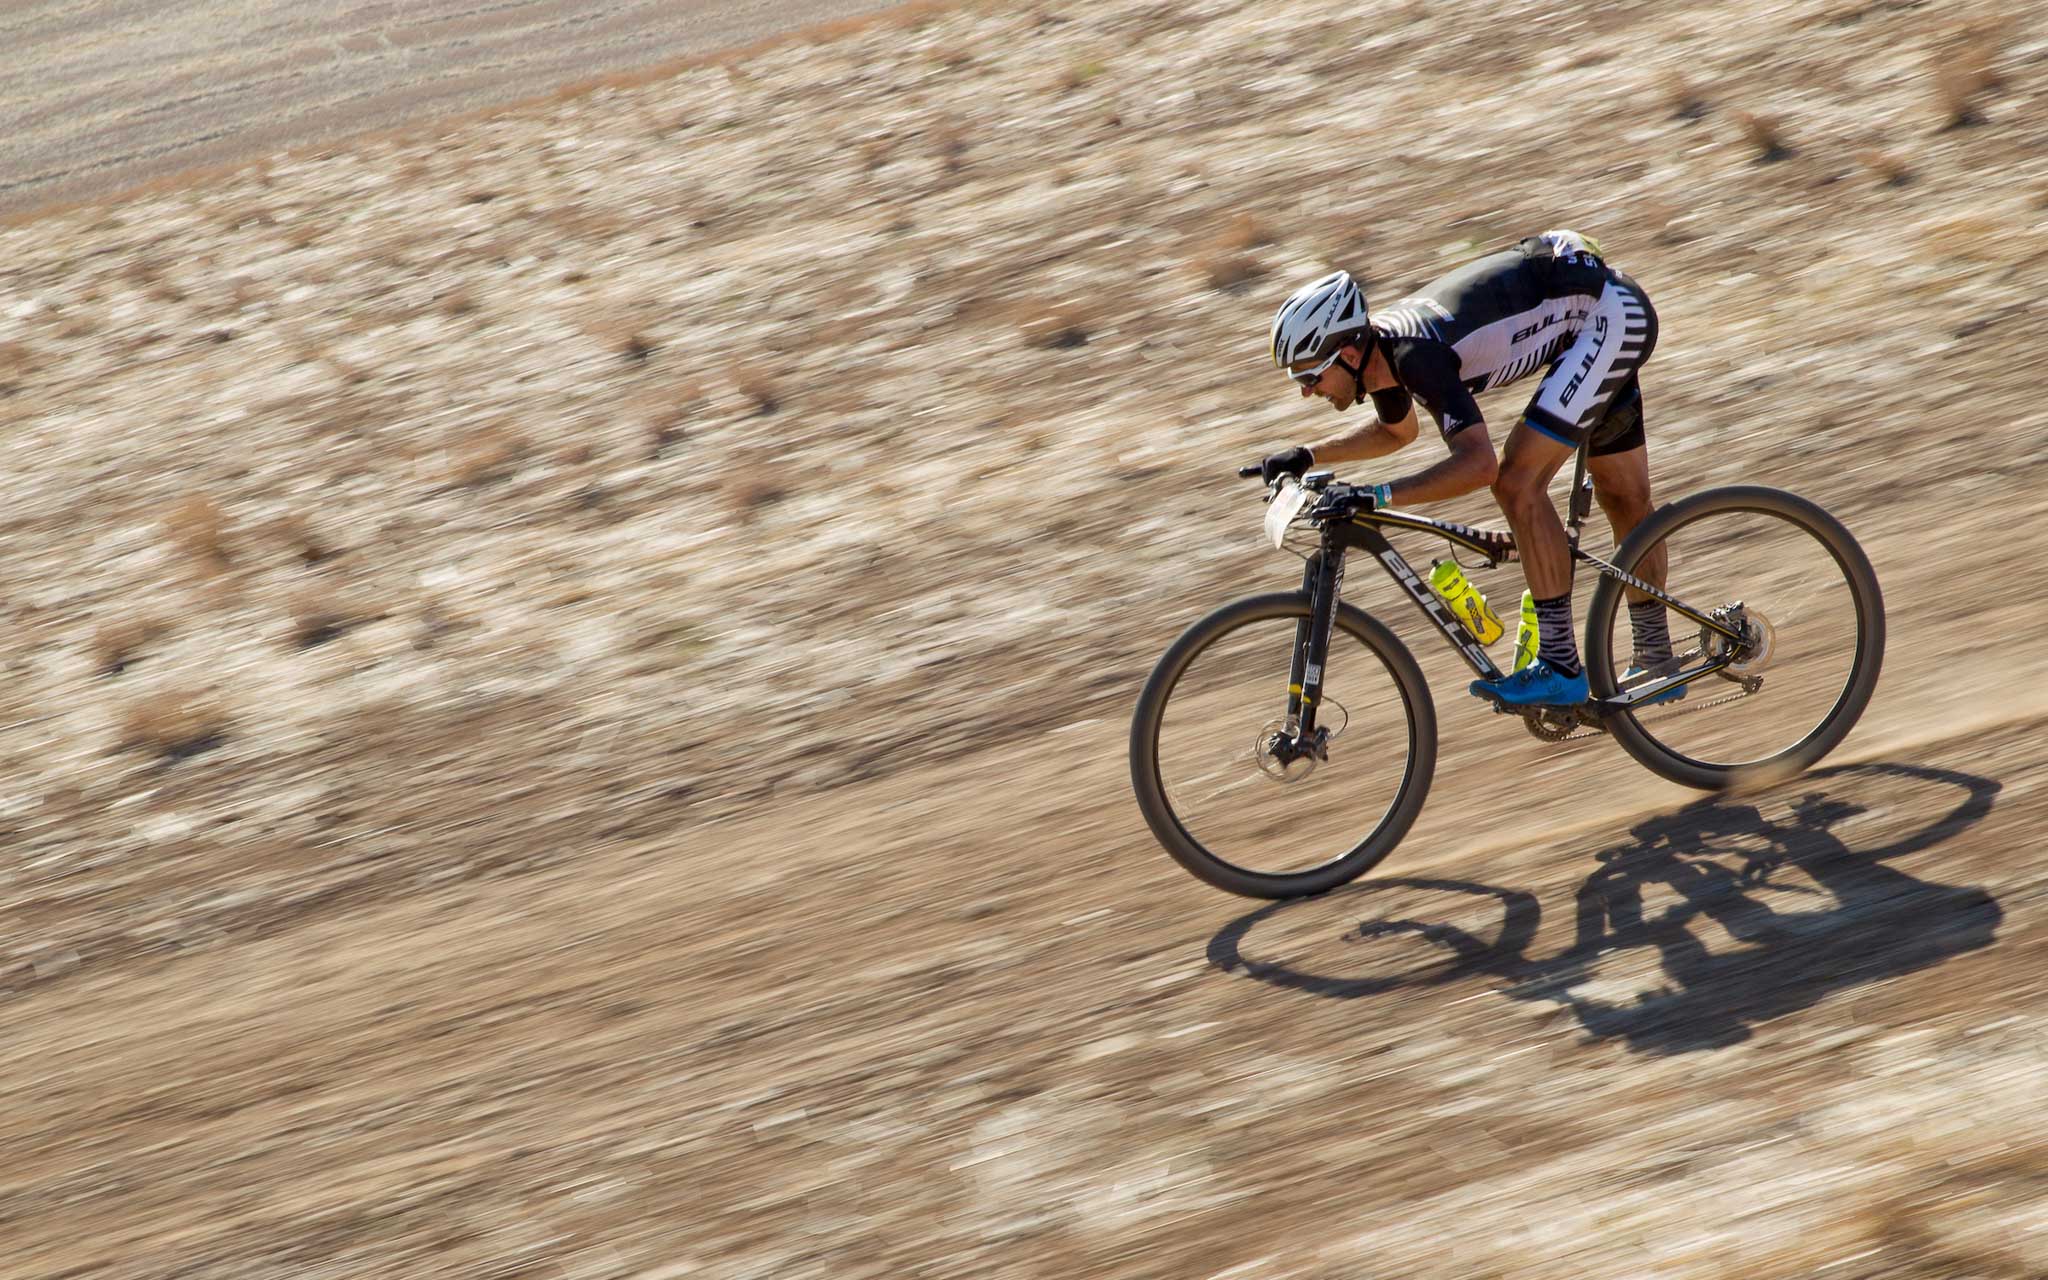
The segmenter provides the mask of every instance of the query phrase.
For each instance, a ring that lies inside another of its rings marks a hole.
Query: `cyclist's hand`
[[[1262,480],[1269,485],[1283,475],[1301,476],[1313,466],[1312,452],[1304,447],[1296,446],[1266,456],[1258,466]]]

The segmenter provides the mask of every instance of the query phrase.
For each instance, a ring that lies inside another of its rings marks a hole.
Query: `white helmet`
[[[1283,303],[1272,322],[1271,354],[1275,364],[1283,370],[1300,361],[1312,359],[1323,362],[1323,368],[1334,360],[1345,339],[1368,329],[1365,294],[1348,272],[1340,270],[1301,288]]]

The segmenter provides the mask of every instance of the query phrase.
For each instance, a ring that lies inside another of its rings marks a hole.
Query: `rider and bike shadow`
[[[1919,880],[1887,862],[1944,842],[1985,818],[2002,784],[1982,776],[1916,765],[1877,762],[1818,770],[1801,778],[1787,817],[1771,818],[1751,800],[1716,794],[1636,825],[1629,840],[1594,854],[1598,865],[1576,889],[1573,942],[1556,956],[1531,957],[1542,916],[1538,898],[1527,891],[1459,880],[1382,877],[1316,897],[1272,904],[1230,922],[1208,944],[1210,964],[1272,985],[1333,998],[1365,998],[1487,974],[1509,1000],[1549,1003],[1573,1014],[1589,1037],[1624,1041],[1634,1051],[1669,1055],[1741,1043],[1761,1021],[1811,1006],[1833,992],[1928,967],[1991,943],[2004,912],[1986,890]],[[1249,936],[1278,913],[1335,902],[1367,911],[1347,938],[1367,942],[1408,938],[1441,953],[1442,963],[1420,973],[1369,977],[1314,972],[1246,955]],[[1844,795],[1880,795],[1890,809],[1919,783],[1960,790],[1961,797],[1945,815],[1876,847],[1852,847],[1833,829],[1867,809]],[[1447,921],[1374,910],[1374,896],[1391,893],[1411,905],[1418,895],[1451,895],[1445,914],[1468,914],[1473,897],[1498,903],[1499,928],[1490,941]],[[1658,987],[1618,999],[1600,978],[1602,958],[1653,947],[1663,975]],[[1699,926],[1718,925],[1734,943],[1710,949]]]

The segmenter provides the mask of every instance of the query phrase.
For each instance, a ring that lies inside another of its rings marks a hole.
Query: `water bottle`
[[[1434,562],[1428,584],[1473,637],[1483,645],[1491,644],[1504,634],[1504,626],[1487,603],[1484,597],[1465,577],[1456,562],[1439,560]]]
[[[1512,670],[1518,671],[1535,659],[1540,647],[1540,634],[1533,594],[1525,589],[1522,595]]]

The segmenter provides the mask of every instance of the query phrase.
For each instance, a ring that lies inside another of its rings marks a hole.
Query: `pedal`
[[[1501,699],[1495,690],[1488,688],[1467,689],[1471,695],[1488,703],[1499,714],[1524,715],[1538,713],[1550,713],[1568,718],[1583,713],[1597,718],[1598,712],[1595,704],[1588,702],[1561,704],[1510,704]]]

